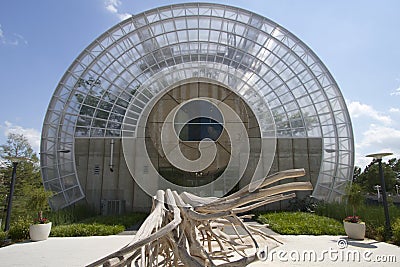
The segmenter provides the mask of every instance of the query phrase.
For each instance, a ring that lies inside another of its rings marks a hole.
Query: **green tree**
[[[353,176],[353,182],[356,183],[357,183],[358,179],[359,181],[359,176],[361,175],[362,171],[360,167],[356,166],[354,167]]]
[[[22,134],[18,134],[10,133],[6,142],[6,144],[0,145],[0,157],[7,161],[12,161],[16,159],[28,159],[36,163],[38,162],[38,158],[34,152],[26,137]]]
[[[365,191],[375,193],[374,185],[381,185],[381,182],[379,172],[379,167],[377,161],[372,161],[364,170],[355,180],[355,184],[356,183],[362,186]],[[393,169],[389,160],[389,163],[382,162],[382,165],[384,176],[386,187],[386,191],[394,191],[394,186],[396,182],[396,178],[397,174]]]
[[[400,159],[393,158],[388,161],[388,164],[396,174],[396,179],[400,179]]]
[[[5,168],[0,169],[0,177],[4,177],[0,181],[0,203],[5,207],[10,186],[13,168],[12,162],[16,161],[18,162],[12,208],[12,215],[11,213],[12,220],[21,215],[26,215],[31,213],[27,206],[31,198],[31,194],[36,194],[38,190],[43,189],[38,158],[36,154],[33,150],[26,137],[21,134],[9,134],[6,143],[0,146],[0,158],[7,163]]]
[[[353,217],[357,215],[356,214],[358,208],[362,203],[364,201],[364,197],[362,192],[362,188],[359,184],[353,183],[352,184],[348,184],[346,187],[346,194],[347,200],[349,205],[351,205],[353,213]]]
[[[17,169],[18,180],[18,184],[16,184],[16,189],[20,190],[25,183],[39,185],[37,184],[41,184],[40,175],[39,159],[36,154],[33,150],[26,137],[21,134],[16,134],[10,133],[7,138],[6,144],[0,145],[0,157],[4,162],[8,163],[6,168],[2,169],[1,171],[7,183],[10,179],[12,174],[12,162],[16,161],[18,162]]]
[[[25,205],[25,209],[31,212],[31,216],[32,215],[37,213],[39,221],[40,219],[41,221],[43,217],[43,211],[47,211],[50,209],[48,201],[51,196],[53,195],[51,191],[46,191],[43,186],[39,187],[33,187],[28,185],[24,187],[24,191],[27,199],[26,198]]]

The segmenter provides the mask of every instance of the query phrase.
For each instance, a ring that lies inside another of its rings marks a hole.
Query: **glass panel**
[[[50,200],[50,206],[53,208],[58,209],[63,207],[68,204],[67,203],[64,197],[63,193],[59,193],[61,194],[54,195]]]
[[[69,202],[77,201],[78,200],[82,198],[83,196],[81,192],[79,187],[74,187],[66,191],[65,192],[65,193]]]
[[[222,84],[247,101],[259,122],[261,128],[267,125],[264,102],[272,109],[279,135],[300,137],[315,136],[324,138],[324,146],[329,145],[350,150],[354,147],[350,122],[345,104],[335,83],[324,66],[307,46],[285,29],[256,14],[240,9],[206,3],[198,4],[177,4],[135,16],[135,21],[127,20],[112,28],[81,53],[68,70],[55,91],[47,112],[43,128],[42,153],[52,153],[65,142],[73,144],[73,132],[76,137],[96,137],[119,136],[122,121],[130,123],[135,130],[142,111],[175,83],[188,78],[202,78],[216,84]],[[76,178],[77,173],[69,178],[60,178],[57,170],[46,166],[59,166],[61,173],[67,175],[73,172],[73,151],[57,162],[54,156],[43,154],[41,160],[45,179],[57,178],[58,182],[52,182],[50,186],[56,188],[58,183],[71,188],[68,194],[68,201],[73,201],[81,197],[80,187],[72,187],[68,180]],[[187,140],[198,140],[205,137],[213,138],[206,128],[221,135],[221,125],[216,121],[201,116],[182,125],[182,133],[187,132]],[[347,174],[325,166],[325,173],[321,174],[315,192],[322,197],[321,192],[336,195],[342,191],[340,184],[333,193],[330,177],[342,177]],[[352,164],[353,150],[349,153],[334,157],[324,154],[322,160],[330,160],[332,164]],[[66,202],[63,195],[54,197],[53,205],[64,206]],[[186,96],[195,97],[198,91],[190,89]],[[145,94],[139,93],[139,87],[147,83]],[[126,110],[131,103],[131,112],[126,115]],[[212,97],[218,94],[214,89]],[[348,177],[339,179],[352,179]]]
[[[50,168],[42,167],[43,179],[46,184],[47,180],[50,180],[58,177],[58,173],[56,169],[54,168]]]

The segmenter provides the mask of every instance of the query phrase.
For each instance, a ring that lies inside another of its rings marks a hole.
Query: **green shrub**
[[[87,212],[82,212],[86,209],[75,208],[58,211],[51,214],[51,220],[56,219],[57,224],[53,226],[50,236],[57,237],[90,236],[100,236],[117,234],[123,231],[127,228],[138,223],[146,218],[147,214],[143,213],[133,213],[124,215],[106,216],[95,216],[80,220],[76,223],[76,218],[82,218],[84,214],[91,214]]]
[[[10,224],[9,237],[14,241],[19,241],[27,239],[29,239],[29,226],[31,225],[33,221],[31,217],[18,217],[15,221]]]
[[[400,245],[400,218],[397,218],[392,227],[393,239],[394,243],[398,245]]]
[[[341,221],[345,218],[350,215],[352,211],[350,206],[344,205],[346,204],[340,203],[335,202],[333,203],[320,203],[317,207],[315,211],[317,215],[323,216],[335,219],[339,221]],[[358,212],[358,214],[363,220],[363,214],[360,213],[362,212]]]
[[[0,230],[0,247],[3,243],[4,245],[4,243],[8,236],[8,232],[4,232]]]
[[[94,212],[86,206],[80,205],[76,205],[78,206],[71,206],[57,211],[53,211],[49,213],[46,213],[46,215],[53,224],[54,225],[60,225],[76,223],[80,221],[89,217],[94,216]]]
[[[352,215],[353,217],[357,215],[356,213],[361,204],[363,203],[365,198],[364,197],[362,190],[362,187],[358,184],[354,183],[350,183],[346,186],[346,190],[345,190],[348,204],[352,207]]]
[[[49,204],[48,202],[49,198],[53,195],[53,193],[44,189],[44,187],[40,187],[34,188],[31,186],[25,186],[23,189],[24,194],[26,198],[25,206],[25,210],[33,212],[35,217],[37,215],[41,217],[42,212],[50,210]],[[40,215],[37,213],[40,212]]]
[[[342,223],[330,218],[319,216],[311,213],[299,212],[280,212],[276,213],[270,213],[262,214],[258,216],[257,220],[263,223],[269,224],[269,227],[274,231],[281,234],[300,235],[341,235],[345,234]]]
[[[144,213],[131,213],[129,214],[122,215],[106,216],[98,216],[92,217],[79,221],[79,223],[94,223],[108,225],[122,225],[126,228],[130,227],[145,219],[148,215]]]
[[[55,237],[66,237],[89,236],[99,236],[112,235],[117,234],[125,230],[125,227],[122,225],[111,225],[95,224],[97,223],[91,224],[86,224],[81,223],[77,224],[64,225],[54,226],[51,231],[50,236]]]
[[[374,239],[378,241],[384,241],[385,239],[385,228],[383,225],[379,226],[374,225],[366,222],[365,224],[366,226],[366,237]]]
[[[363,204],[359,206],[357,211],[357,215],[359,215],[361,220],[365,222],[366,226],[366,237],[377,240],[382,241],[384,240],[384,233],[385,217],[384,210],[382,205],[367,205]],[[347,216],[351,213],[351,207],[343,203],[323,203],[325,204],[320,204],[316,210],[316,214],[328,217],[333,218],[340,222]],[[400,218],[400,208],[390,204],[389,209],[389,214],[392,221],[396,220],[396,218]]]

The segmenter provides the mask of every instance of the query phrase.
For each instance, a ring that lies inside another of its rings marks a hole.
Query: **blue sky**
[[[400,157],[400,58],[399,40],[400,18],[398,14],[400,9],[400,1],[396,0],[324,0],[306,0],[302,1],[286,0],[247,0],[213,1],[207,1],[242,7],[273,20],[287,29],[297,36],[311,48],[328,68],[338,84],[346,100],[353,124],[356,148],[356,165],[364,166],[371,160],[364,158],[366,154],[385,151],[395,153],[396,158]],[[0,144],[5,143],[7,134],[11,132],[18,132],[26,135],[34,148],[38,152],[42,125],[49,101],[61,77],[81,51],[105,31],[131,14],[136,14],[155,7],[188,1],[142,0],[41,0],[37,1],[23,0],[5,0],[0,5]]]

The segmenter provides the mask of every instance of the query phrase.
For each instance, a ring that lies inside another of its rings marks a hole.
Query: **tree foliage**
[[[353,184],[348,184],[346,188],[346,195],[348,203],[348,204],[352,206],[353,212],[353,216],[355,216],[358,208],[362,203],[364,199],[363,193],[362,192],[362,188],[359,184],[355,183],[351,183]]]
[[[353,182],[357,183],[358,179],[358,178],[361,174],[362,173],[362,169],[360,167],[356,166],[354,167],[353,178]]]
[[[393,158],[388,161],[388,164],[392,169],[395,173],[396,175],[396,179],[400,179],[400,159]]]
[[[26,137],[21,134],[9,134],[6,143],[0,146],[0,158],[7,163],[6,167],[0,169],[0,206],[4,207],[5,211],[9,192],[13,169],[13,162],[17,162],[16,176],[14,193],[12,205],[12,211],[11,215],[12,221],[19,216],[35,215],[37,211],[31,210],[33,204],[33,200],[44,194],[48,197],[49,194],[45,192],[42,183],[39,163],[39,159],[29,143]],[[40,206],[45,210],[49,210],[47,200],[40,199]],[[6,216],[3,212],[2,217]]]
[[[381,185],[381,181],[379,171],[379,166],[377,161],[373,160],[369,165],[365,167],[364,171],[361,174],[361,168],[355,167],[353,179],[353,182],[360,185],[364,191],[373,193],[377,191],[374,188],[374,186]],[[400,159],[392,158],[386,163],[382,161],[382,166],[385,182],[387,192],[395,192],[395,183],[400,184]]]
[[[0,145],[0,157],[7,161],[21,160],[26,160],[28,159],[36,164],[38,162],[38,158],[34,152],[26,137],[22,134],[9,133],[6,144]]]

